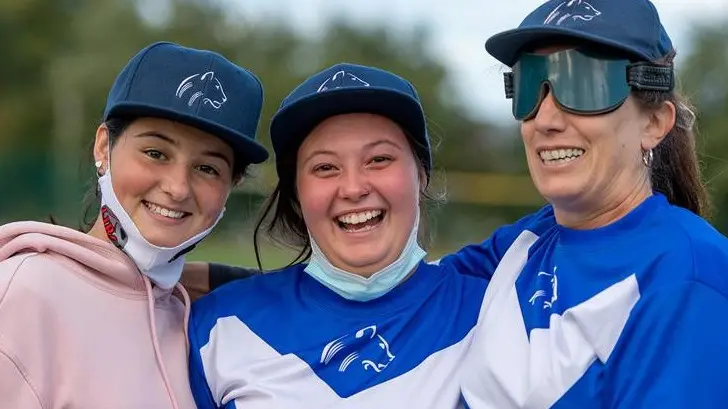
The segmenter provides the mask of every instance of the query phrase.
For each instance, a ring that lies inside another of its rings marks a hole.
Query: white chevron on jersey
[[[282,356],[260,338],[235,316],[219,318],[210,335],[209,342],[200,349],[206,379],[218,406],[222,406],[233,400],[238,408],[253,409],[332,408],[345,402],[347,409],[398,408],[406,407],[419,408],[451,408],[460,407],[458,390],[442,387],[456,377],[463,360],[464,352],[470,343],[472,331],[461,341],[431,355],[413,370],[379,385],[374,386],[345,399],[341,398],[320,378],[313,372],[308,364],[293,354]],[[276,396],[275,401],[271,403],[270,396]]]
[[[551,313],[548,328],[534,328],[529,335],[523,318],[515,283],[528,259],[529,249],[539,237],[525,230],[507,251],[486,292],[479,324],[476,328],[469,355],[478,359],[467,360],[463,375],[478,388],[464,388],[463,395],[472,409],[507,409],[514,408],[545,409],[550,407],[568,391],[596,359],[606,362],[619,337],[633,307],[640,297],[637,281],[634,274],[611,286],[584,302],[568,309],[561,315]]]

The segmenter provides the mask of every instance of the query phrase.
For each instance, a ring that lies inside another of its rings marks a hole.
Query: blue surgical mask
[[[381,297],[399,285],[418,264],[425,257],[426,253],[419,245],[417,241],[419,222],[419,212],[417,212],[415,222],[404,248],[400,255],[394,262],[367,278],[340,269],[331,264],[309,233],[312,251],[311,259],[304,271],[322,284],[346,299],[358,301],[368,301]]]

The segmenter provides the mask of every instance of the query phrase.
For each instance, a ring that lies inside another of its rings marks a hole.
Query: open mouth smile
[[[335,220],[338,226],[343,230],[348,233],[364,232],[369,231],[377,227],[383,220],[387,212],[381,209],[349,213],[336,217]]]
[[[178,220],[182,219],[191,215],[191,213],[182,211],[173,210],[145,200],[142,200],[142,202],[147,209],[152,213],[160,216],[174,220]]]

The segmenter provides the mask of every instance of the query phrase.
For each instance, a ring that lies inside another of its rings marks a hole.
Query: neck
[[[105,229],[103,221],[100,215],[99,215],[89,231],[86,233],[89,235],[96,238],[106,242],[111,243],[110,239],[109,239]]]
[[[553,204],[555,217],[559,224],[569,228],[581,230],[594,229],[608,225],[620,219],[625,216],[652,195],[652,187],[647,177],[636,184],[634,188],[621,195],[611,195],[616,197],[610,198],[609,195],[598,195],[596,201],[587,203],[583,202],[575,203],[570,206],[566,205]]]

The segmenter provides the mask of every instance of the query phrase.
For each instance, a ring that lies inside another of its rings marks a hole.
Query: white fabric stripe
[[[459,372],[473,333],[472,329],[460,342],[433,354],[407,373],[358,393],[346,399],[342,399],[301,360],[295,354],[280,355],[236,317],[219,318],[211,333],[209,342],[200,349],[204,372],[216,403],[222,405],[234,400],[237,407],[250,409],[345,408],[357,409],[413,407],[420,408],[444,409],[461,407]]]

